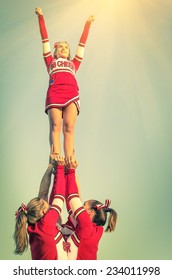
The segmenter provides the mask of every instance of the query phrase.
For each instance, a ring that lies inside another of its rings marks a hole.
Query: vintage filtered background
[[[172,174],[171,170],[172,162],[172,78],[172,0],[44,0],[40,1],[6,0],[1,3],[0,16],[1,45],[0,50],[1,91],[0,100],[0,157],[1,161],[0,176],[1,181],[0,194],[1,199],[0,208],[1,227],[0,232],[0,259],[30,259],[29,251],[20,257],[14,256],[13,251],[14,212],[22,202],[26,203],[37,194],[40,181],[48,162],[49,145],[48,140],[48,119],[44,111],[44,103],[48,82],[48,77],[42,57],[42,49],[36,14],[34,14],[35,7],[40,6],[44,12],[51,45],[57,40],[66,40],[70,43],[73,56],[85,22],[89,14],[94,14],[96,19],[91,28],[85,52],[84,60],[77,75],[78,82],[80,86],[81,104],[81,112],[76,123],[75,142],[76,154],[79,162],[78,175],[80,182],[83,200],[90,198],[97,198],[103,202],[107,198],[111,198],[113,207],[118,211],[118,220],[116,231],[110,234],[104,234],[99,247],[98,259],[172,259]]]

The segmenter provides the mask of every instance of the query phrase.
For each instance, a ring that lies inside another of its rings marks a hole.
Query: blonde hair
[[[14,253],[17,254],[21,255],[22,254],[28,249],[28,241],[27,226],[26,228],[27,223],[30,224],[34,224],[44,215],[43,211],[45,206],[45,200],[41,198],[37,197],[33,199],[27,204],[27,211],[23,211],[18,214],[16,218],[16,222],[15,227],[14,236],[13,236],[15,244],[15,248]]]
[[[90,209],[94,210],[95,212],[95,214],[92,221],[97,225],[99,225],[104,226],[106,223],[107,222],[107,228],[106,226],[105,232],[110,232],[115,230],[116,223],[117,219],[117,213],[114,209],[107,207],[108,208],[103,208],[97,209],[97,205],[103,205],[102,203],[96,200],[89,200]],[[107,220],[107,214],[109,211],[110,215],[108,219],[108,223]]]
[[[67,58],[69,61],[71,59],[70,48],[69,43],[66,41],[62,41],[54,43],[54,48],[55,48],[53,56],[56,60],[57,59],[56,52],[57,52],[57,48],[60,43],[66,43],[68,45],[69,49],[69,56]]]

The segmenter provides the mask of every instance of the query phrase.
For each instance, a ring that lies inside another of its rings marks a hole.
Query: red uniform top
[[[75,170],[71,169],[68,174],[67,177],[67,198],[70,204],[74,216],[78,223],[74,232],[67,241],[71,243],[71,251],[68,252],[68,255],[69,259],[86,260],[96,260],[97,258],[98,245],[101,238],[104,230],[102,226],[98,226],[92,222],[87,212],[82,205],[82,204],[79,198],[77,186],[75,180]]]
[[[58,253],[56,247],[56,245],[63,237],[56,225],[63,206],[64,201],[65,189],[64,168],[58,165],[56,174],[54,180],[54,198],[52,204],[47,212],[36,224],[32,224],[28,225],[29,242],[30,244],[32,259],[35,260],[58,260]]]
[[[91,23],[87,21],[85,25],[84,30],[80,39],[75,57],[71,60],[68,60],[62,57],[55,59],[52,55],[51,51],[47,32],[43,15],[38,15],[40,31],[43,45],[43,55],[48,72],[50,77],[46,100],[45,110],[46,112],[51,108],[61,108],[65,107],[71,103],[76,102],[77,107],[79,111],[79,94],[78,90],[79,90],[77,82],[75,76],[75,74],[78,69],[83,58],[86,41],[88,36],[89,30]]]

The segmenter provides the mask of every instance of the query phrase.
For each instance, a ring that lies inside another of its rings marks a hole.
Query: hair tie
[[[27,214],[27,207],[23,202],[21,205],[15,213],[16,218],[18,218],[21,212],[25,212],[26,216]]]
[[[105,200],[105,204],[99,204],[95,206],[96,210],[105,209],[106,209],[110,206],[111,202],[111,200],[107,199]]]
[[[56,48],[58,44],[58,42],[55,42],[54,44],[54,48]]]

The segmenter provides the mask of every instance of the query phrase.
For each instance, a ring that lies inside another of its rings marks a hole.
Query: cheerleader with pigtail
[[[60,231],[56,225],[60,215],[63,205],[65,197],[66,187],[66,183],[64,171],[64,160],[58,155],[57,160],[56,172],[55,174],[53,188],[53,196],[51,205],[45,200],[40,196],[33,199],[26,205],[22,204],[16,213],[16,219],[15,230],[14,235],[15,247],[14,253],[21,255],[28,249],[28,245],[30,245],[31,255],[33,260],[56,260],[60,259],[61,251],[63,254],[63,259],[67,259],[67,255],[63,248],[63,236]],[[49,173],[49,169],[47,172]]]
[[[117,217],[116,211],[109,207],[111,202],[107,199],[104,204],[96,200],[87,200],[84,204],[82,204],[78,194],[78,190],[75,178],[75,170],[78,164],[71,157],[66,159],[66,165],[68,169],[67,178],[67,200],[70,205],[72,211],[75,218],[77,222],[77,225],[74,231],[68,239],[68,259],[87,260],[97,260],[98,245],[104,231],[104,227],[107,221],[107,226],[104,232],[109,232],[114,231],[116,223]],[[108,219],[108,213],[110,214]]]

